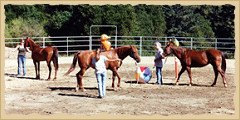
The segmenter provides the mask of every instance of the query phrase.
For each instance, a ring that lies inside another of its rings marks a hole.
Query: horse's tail
[[[222,52],[222,63],[221,68],[224,72],[225,74],[226,68],[226,59],[224,54]]]
[[[58,70],[59,66],[58,61],[58,49],[57,48],[53,48],[53,61],[55,69]]]
[[[64,74],[65,76],[72,72],[72,70],[73,72],[76,66],[77,60],[78,60],[77,57],[78,59],[78,54],[80,54],[80,52],[78,52],[74,54],[73,62],[72,62],[71,66],[68,71]]]

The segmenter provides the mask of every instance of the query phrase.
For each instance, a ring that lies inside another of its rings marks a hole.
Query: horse
[[[120,87],[120,81],[121,79],[117,71],[118,69],[121,65],[123,60],[128,56],[129,56],[139,63],[141,60],[140,56],[139,56],[137,48],[135,46],[127,45],[129,46],[124,46],[109,50],[110,51],[101,52],[100,54],[105,56],[109,59],[121,59],[120,64],[120,65],[113,62],[108,62],[110,63],[106,65],[106,68],[111,70],[112,72],[112,87],[114,90],[114,84],[115,79],[116,75],[118,78],[118,82],[117,87]],[[85,51],[80,51],[74,54],[73,62],[72,62],[71,66],[67,72],[63,75],[67,75],[75,69],[76,64],[77,60],[80,68],[81,68],[79,72],[76,74],[77,80],[77,84],[76,91],[80,90],[78,89],[80,88],[83,92],[84,90],[83,83],[82,79],[84,74],[89,67],[94,68],[94,64],[92,62],[93,58],[96,56],[96,52],[95,52],[92,50],[83,50]]]
[[[54,47],[48,46],[46,48],[42,48],[38,45],[31,39],[28,36],[24,41],[24,45],[25,49],[27,47],[31,47],[29,48],[32,52],[31,58],[32,57],[35,68],[36,75],[36,79],[40,79],[40,61],[46,61],[47,63],[47,64],[49,71],[49,75],[47,79],[48,80],[50,80],[51,72],[52,68],[51,67],[51,62],[52,60],[55,68],[55,75],[53,80],[55,80],[57,77],[57,73],[59,65],[58,64],[58,49]]]
[[[227,84],[225,76],[226,66],[226,60],[222,52],[218,50],[214,49],[201,50],[197,51],[198,50],[192,50],[187,48],[177,47],[171,40],[170,43],[169,41],[164,49],[163,56],[167,56],[171,54],[172,53],[180,60],[182,68],[181,69],[176,79],[176,85],[178,85],[179,80],[182,73],[186,70],[187,70],[190,81],[189,86],[193,85],[192,84],[192,79],[191,68],[194,67],[203,67],[209,64],[210,64],[213,66],[214,74],[215,72],[215,77],[214,81],[211,86],[217,85],[216,84],[219,72],[220,73],[223,81],[224,87],[227,87]]]

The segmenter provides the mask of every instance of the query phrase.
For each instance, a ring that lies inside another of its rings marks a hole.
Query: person
[[[107,72],[106,65],[108,61],[115,61],[117,60],[118,63],[120,60],[121,59],[109,59],[105,56],[104,55],[100,55],[100,50],[99,48],[96,52],[96,57],[92,60],[94,61],[92,61],[95,67],[95,74],[97,79],[98,85],[98,94],[99,94],[98,98],[102,98],[105,97],[106,93],[106,82]]]
[[[15,48],[14,51],[18,50],[18,55],[17,59],[18,63],[18,72],[17,76],[20,77],[21,76],[25,76],[26,74],[26,52],[29,52],[29,50],[25,48],[24,47],[24,41],[23,37],[20,41],[20,45],[19,43]],[[23,71],[23,74],[21,74],[21,71]]]
[[[101,51],[107,51],[111,49],[111,44],[108,40],[112,37],[107,36],[106,34],[102,34],[100,39],[101,43]]]
[[[173,41],[173,43],[177,46],[179,46],[179,42],[174,36],[173,40],[171,39],[169,40]]]
[[[157,79],[156,84],[161,85],[163,84],[162,77],[162,71],[163,63],[162,59],[164,59],[163,54],[162,56],[163,52],[163,49],[161,47],[161,43],[157,42],[156,43],[155,41],[154,46],[156,49],[155,57],[154,61],[154,65],[156,68],[156,73]]]

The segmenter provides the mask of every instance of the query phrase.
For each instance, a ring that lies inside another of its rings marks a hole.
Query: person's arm
[[[160,50],[161,59],[164,59],[165,57],[163,54],[163,49]]]
[[[31,49],[30,51],[28,47],[24,48],[26,49],[26,51],[31,53]]]
[[[15,51],[19,49],[19,45],[18,45],[12,50]]]
[[[121,59],[106,59],[106,61],[114,61],[118,60],[121,61]]]
[[[100,49],[97,49],[96,54],[96,60],[97,62],[100,58]]]

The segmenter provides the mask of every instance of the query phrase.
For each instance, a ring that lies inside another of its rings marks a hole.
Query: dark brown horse
[[[178,74],[178,75],[176,82],[177,86],[182,73],[186,70],[187,70],[189,78],[190,78],[190,86],[192,85],[192,81],[191,68],[194,67],[202,67],[207,65],[210,64],[213,66],[214,74],[215,72],[215,77],[214,81],[211,86],[214,86],[216,83],[219,72],[220,73],[222,77],[224,86],[227,87],[227,84],[225,76],[226,66],[226,62],[225,57],[224,57],[222,52],[218,50],[214,49],[203,50],[199,51],[189,49],[175,46],[175,44],[171,41],[170,40],[164,50],[164,51],[163,55],[166,56],[172,53],[180,60],[182,68]]]
[[[40,61],[46,61],[47,63],[47,65],[49,69],[49,73],[48,80],[50,80],[51,72],[51,62],[52,60],[55,68],[55,75],[54,80],[55,80],[57,76],[58,66],[58,49],[54,47],[48,46],[45,48],[41,48],[39,45],[35,44],[33,40],[28,37],[25,40],[24,47],[27,48],[25,47],[30,47],[30,49],[32,52],[32,57],[35,68],[36,75],[36,79],[40,79]]]
[[[78,60],[78,63],[81,69],[76,75],[77,79],[77,84],[76,91],[78,91],[80,86],[80,88],[83,92],[84,90],[83,83],[82,79],[84,74],[86,70],[90,67],[94,68],[94,66],[92,62],[93,57],[97,56],[96,55],[96,51],[87,50],[83,51],[80,51],[76,53],[75,53],[72,64],[70,68],[65,75],[67,75],[75,69],[76,63]],[[119,47],[115,49],[109,50],[111,51],[101,52],[101,55],[105,55],[107,58],[112,59],[119,59],[123,60],[128,56],[132,57],[136,62],[140,62],[140,56],[138,55],[138,51],[136,47],[134,46],[122,46],[124,47]],[[107,69],[110,69],[112,72],[112,86],[114,89],[114,83],[116,75],[118,78],[118,82],[117,86],[120,87],[120,79],[121,79],[117,72],[118,68],[120,67],[122,63],[118,66],[115,66],[119,64],[114,64],[114,62],[109,62],[109,64],[107,64]]]

